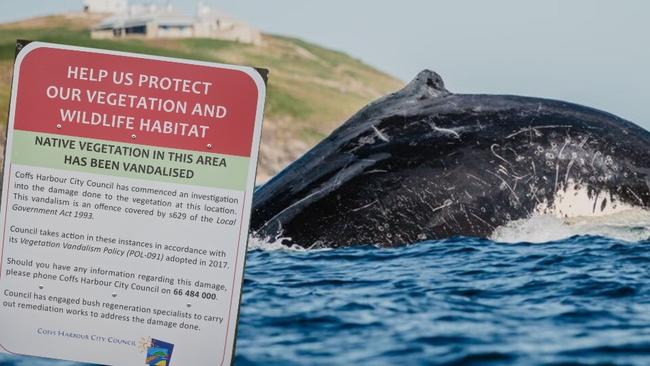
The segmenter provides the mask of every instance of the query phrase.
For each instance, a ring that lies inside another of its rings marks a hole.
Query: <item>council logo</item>
[[[174,346],[173,344],[154,339],[151,339],[150,345],[147,349],[147,352],[145,364],[151,366],[170,366],[171,358]]]

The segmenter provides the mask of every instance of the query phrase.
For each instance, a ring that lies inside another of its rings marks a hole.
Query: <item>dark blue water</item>
[[[418,244],[396,249],[366,247],[319,251],[255,250],[249,252],[237,347],[236,365],[650,365],[650,242],[631,243],[596,237],[575,237],[570,239],[540,244],[500,244],[485,240],[463,238]],[[2,365],[62,365],[54,362],[4,357]]]

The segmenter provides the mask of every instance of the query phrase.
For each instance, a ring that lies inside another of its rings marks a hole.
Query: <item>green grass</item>
[[[273,95],[273,99],[269,97],[266,107],[266,113],[269,115],[288,115],[299,120],[307,118],[313,113],[309,105],[297,97],[289,93],[282,88],[279,88],[272,82],[267,89],[267,95]]]

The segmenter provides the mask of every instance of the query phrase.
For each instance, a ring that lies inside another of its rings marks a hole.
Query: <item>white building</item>
[[[128,8],[128,0],[84,0],[84,12],[91,13],[96,13],[117,14],[126,12]]]
[[[91,37],[97,39],[133,37],[152,38],[189,38],[194,36],[194,18],[175,12],[171,5],[161,6],[150,4],[148,5],[134,5],[130,7],[128,12],[119,14],[105,19],[91,30]]]
[[[190,17],[177,12],[173,8],[171,4],[163,6],[150,3],[127,6],[127,10],[105,19],[91,30],[91,37],[97,39],[132,37],[153,38],[209,38],[227,40],[257,45],[262,43],[262,36],[260,31],[244,23],[231,18],[199,2],[196,17]]]

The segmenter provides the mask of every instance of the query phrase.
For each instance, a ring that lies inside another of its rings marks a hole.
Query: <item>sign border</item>
[[[17,40],[17,53],[14,65],[6,132],[2,180],[2,190],[8,195],[4,199],[0,196],[0,217],[4,217],[2,240],[0,244],[0,274],[3,266],[8,196],[11,170],[12,142],[9,138],[14,129],[17,96],[21,66],[22,62],[30,52],[40,48],[47,48],[144,59],[182,64],[204,66],[239,71],[251,78],[257,87],[258,94],[247,180],[244,192],[243,206],[240,222],[239,237],[234,264],[235,270],[233,275],[228,317],[222,358],[219,365],[223,365],[228,356],[229,364],[234,364],[237,328],[241,307],[245,265],[249,239],[248,235],[257,167],[260,145],[266,94],[266,80],[267,70],[250,67],[187,59],[92,48],[37,41],[30,41]],[[235,300],[235,283],[239,283],[235,324],[231,327],[233,300]],[[240,254],[243,254],[241,275],[237,272]],[[7,349],[0,342],[0,348],[10,354],[19,355]],[[243,238],[245,242],[243,253],[240,246]],[[227,353],[227,347],[232,344],[232,353]],[[19,50],[19,45],[24,45]]]

